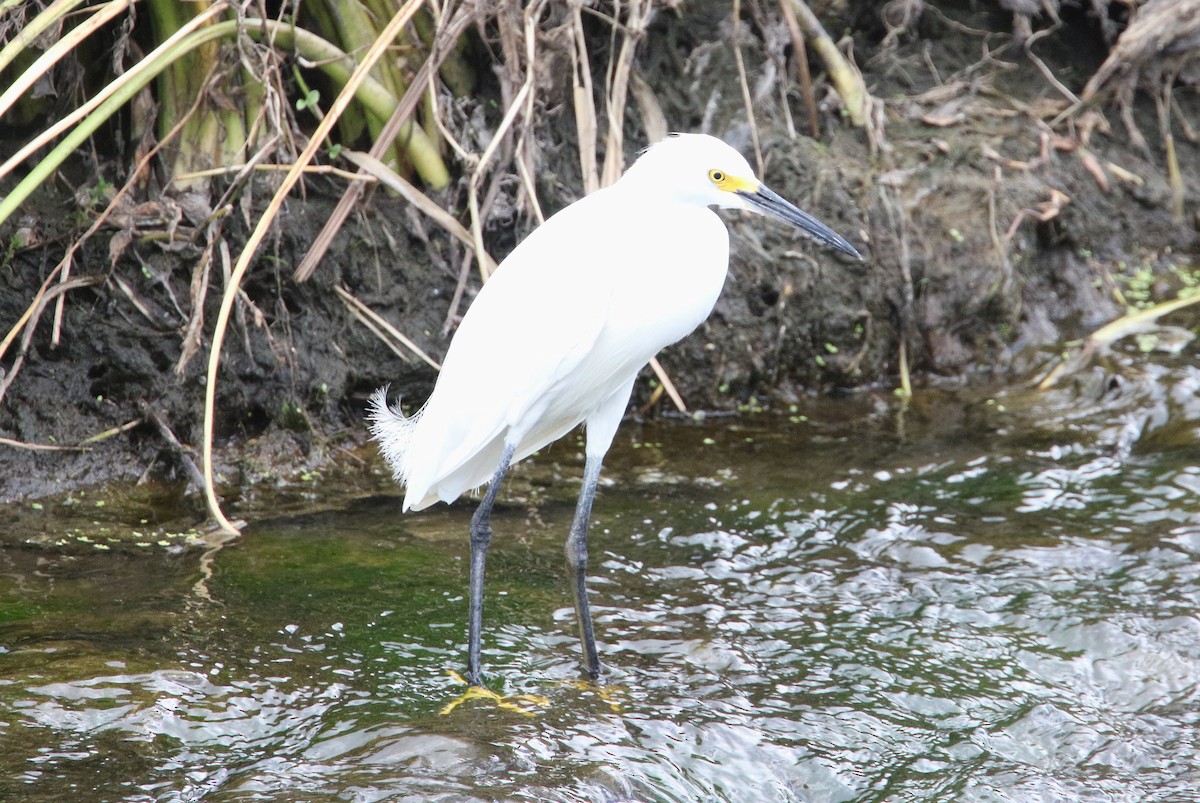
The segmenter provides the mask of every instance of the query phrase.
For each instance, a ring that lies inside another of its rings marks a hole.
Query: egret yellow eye
[[[725,183],[727,177],[722,171],[714,169],[709,171],[708,176],[711,181],[718,186],[720,186]]]

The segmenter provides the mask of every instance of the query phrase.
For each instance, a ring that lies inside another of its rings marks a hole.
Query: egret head
[[[696,134],[674,134],[647,149],[627,172],[622,180],[634,184],[650,183],[658,193],[665,191],[682,201],[699,205],[748,210],[776,218],[791,224],[813,240],[859,259],[860,255],[846,240],[821,222],[781,197],[756,178],[747,160],[731,146],[711,136]]]

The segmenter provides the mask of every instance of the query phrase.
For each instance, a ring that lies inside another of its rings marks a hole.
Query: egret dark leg
[[[601,467],[602,457],[589,455],[586,460],[584,477],[574,518],[566,544],[566,558],[573,575],[576,610],[584,656],[585,667],[592,680],[599,679],[600,665],[588,600],[586,582],[588,554],[587,539],[590,516]]]
[[[467,681],[472,686],[482,686],[481,661],[482,617],[484,578],[487,552],[491,541],[492,531],[490,520],[492,508],[501,483],[510,465],[515,447],[506,445],[498,467],[477,510],[472,517],[470,533],[470,560],[468,638],[468,656]]]

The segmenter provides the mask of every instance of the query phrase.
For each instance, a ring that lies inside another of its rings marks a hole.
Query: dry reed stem
[[[652,357],[649,364],[662,385],[668,396],[676,407],[679,412],[688,414],[689,410],[669,375],[656,357]]]
[[[458,7],[454,17],[443,25],[444,15],[438,13],[435,31],[431,42],[429,55],[421,67],[414,84],[419,84],[423,79],[431,100],[432,121],[439,134],[461,161],[469,161],[469,155],[443,121],[438,102],[437,79],[442,65],[454,50],[460,38],[476,17],[472,7],[465,5]]]
[[[539,225],[546,220],[537,197],[536,185],[533,179],[532,156],[528,150],[527,133],[533,129],[533,116],[535,92],[528,92],[524,106],[524,117],[514,150],[514,160],[531,208]],[[526,18],[526,58],[527,80],[533,83],[535,78],[534,72],[537,56],[536,45],[537,41],[536,26],[537,18]]]
[[[48,287],[57,274],[53,271],[51,275],[44,281],[33,301],[0,345],[0,359],[11,345],[17,334],[23,331],[18,352],[7,372],[0,372],[0,401],[3,401],[8,389],[20,371],[37,325],[48,303],[63,294],[75,289],[100,283],[103,279],[98,276],[82,277],[59,283],[53,288]]]
[[[0,445],[32,451],[89,451],[88,447],[82,446],[67,446],[51,444],[39,444],[16,440],[0,436]]]
[[[522,110],[526,97],[531,93],[534,83],[534,65],[531,61],[527,66],[525,78],[482,154],[473,168],[468,184],[468,204],[471,220],[471,228],[481,281],[486,282],[495,266],[487,255],[483,242],[482,223],[478,193],[486,169],[511,129],[518,113]],[[537,20],[548,0],[536,0],[524,12],[526,38],[535,36]]]
[[[47,48],[0,96],[0,117],[3,117],[8,108],[40,78],[51,70],[58,61],[71,52],[83,41],[118,15],[130,9],[133,0],[109,0],[111,1],[88,11],[92,12],[85,21],[77,25]]]
[[[1184,218],[1185,184],[1179,162],[1172,126],[1172,88],[1177,77],[1177,72],[1169,69],[1160,79],[1159,91],[1155,94],[1155,101],[1160,131],[1161,131],[1167,166],[1168,183],[1171,189],[1171,210],[1173,222],[1182,225]]]
[[[803,0],[787,0],[795,11],[798,23],[827,69],[830,79],[842,100],[852,124],[863,128],[868,122],[869,96],[860,71],[845,58],[816,16]]]
[[[394,345],[397,341],[436,371],[440,371],[441,365],[407,337],[363,302],[342,287],[335,285],[334,290],[352,314],[378,337],[395,353],[407,362],[412,362],[409,356]],[[384,336],[385,332],[392,340]]]
[[[124,433],[131,430],[144,423],[144,418],[137,418],[115,427],[112,427],[88,437],[81,441],[81,445],[91,444],[100,442]]]
[[[223,513],[215,491],[213,467],[213,432],[215,420],[215,399],[221,351],[229,318],[242,280],[254,255],[276,217],[286,197],[301,177],[303,165],[307,165],[353,98],[356,91],[374,65],[423,4],[423,0],[407,0],[381,32],[342,88],[324,119],[318,125],[309,141],[284,179],[258,221],[239,257],[226,288],[215,324],[208,364],[203,431],[204,490],[209,512],[223,531],[233,534],[238,530]]]
[[[571,24],[573,100],[580,163],[585,196],[600,188],[600,180],[596,162],[597,123],[595,99],[585,35],[583,30],[581,6],[573,3]]]
[[[630,91],[639,109],[648,144],[657,142],[665,138],[669,133],[669,127],[665,115],[653,89],[645,79],[637,72],[633,72],[631,76]]]
[[[117,287],[126,297],[137,311],[143,315],[151,325],[157,326],[159,322],[154,314],[134,290],[120,275],[115,274],[111,277]]]
[[[990,238],[1002,281],[1006,279],[1011,271],[1009,256],[1009,240],[1001,236],[998,224],[998,208],[997,197],[998,191],[1003,185],[1003,171],[999,165],[993,165],[993,179],[988,188],[987,197],[988,225]]]
[[[800,78],[801,90],[809,120],[811,131],[810,136],[815,139],[819,138],[820,132],[819,120],[807,57],[807,49],[804,37],[796,17],[796,13],[788,0],[779,0],[779,6],[793,44],[793,60],[797,66]]]
[[[604,164],[601,172],[600,183],[602,187],[609,186],[619,179],[624,170],[624,150],[623,139],[624,119],[629,82],[637,44],[644,34],[649,18],[648,12],[652,6],[650,0],[631,0],[625,20],[621,26],[624,36],[616,60],[610,59],[606,76],[605,108],[608,121]]]
[[[1085,366],[1093,355],[1106,349],[1115,342],[1130,335],[1144,332],[1156,325],[1159,318],[1172,312],[1200,303],[1200,294],[1184,297],[1179,297],[1121,317],[1099,328],[1086,339],[1078,351],[1061,359],[1036,386],[1038,390],[1046,390],[1054,386],[1065,376]]]
[[[162,414],[143,400],[138,404],[147,421],[153,424],[178,458],[189,478],[189,485],[199,490],[204,489],[204,476],[197,466],[190,453],[190,449],[182,444]]]
[[[897,234],[898,246],[896,261],[899,270],[903,303],[899,311],[899,332],[898,367],[900,387],[897,392],[903,400],[911,399],[912,387],[907,348],[907,342],[913,330],[912,320],[915,292],[911,269],[911,248],[908,225],[909,221],[908,210],[898,190],[883,186],[880,190],[880,202],[887,216],[890,229]]]
[[[1200,143],[1200,135],[1189,120],[1181,107],[1175,94],[1172,91],[1169,95],[1169,101],[1174,114],[1183,129],[1185,135],[1190,142],[1195,143]]]
[[[0,51],[0,71],[2,71],[46,31],[58,23],[76,7],[88,1],[86,0],[56,0],[28,21]],[[0,4],[0,11],[6,10]]]
[[[34,313],[40,315],[39,306],[50,291],[49,286],[62,271],[64,263],[60,261],[56,268],[52,269],[27,308],[20,318],[16,321],[0,344],[0,360],[3,359],[8,349],[27,324],[32,320],[35,327],[37,320]],[[59,288],[56,292],[63,292]],[[9,374],[13,373],[11,368]]]
[[[451,235],[471,249],[476,249],[476,237],[439,205],[381,161],[369,154],[356,151],[348,150],[343,152],[346,158],[360,168],[365,174],[374,178],[397,193],[406,201],[429,217]],[[495,269],[496,263],[485,250],[476,254],[477,258],[487,265],[488,274]]]
[[[222,176],[234,173],[234,182],[239,182],[250,172],[285,172],[292,169],[293,163],[262,163],[263,158],[270,155],[269,150],[277,144],[277,137],[273,139],[253,157],[243,164],[234,164],[177,174],[171,181],[184,181],[199,178]],[[374,182],[375,178],[357,173],[332,165],[319,164],[314,166],[310,164],[301,168],[304,173],[310,175],[322,175],[338,177],[350,182],[359,181]]]
[[[200,258],[193,269],[193,273],[189,288],[190,306],[190,313],[181,346],[181,353],[174,370],[176,378],[182,379],[187,367],[194,356],[198,353],[203,341],[203,302],[207,296],[214,244],[213,233],[210,226],[209,236]]]
[[[444,320],[441,332],[443,337],[448,336],[454,324],[457,310],[462,300],[470,273],[472,258],[471,253],[468,249],[463,255],[454,292]]]
[[[741,11],[741,0],[734,0],[732,11],[732,42],[744,108],[751,131],[751,137],[754,150],[757,171],[760,176],[765,173],[758,128],[753,108],[753,102],[739,40],[741,25],[740,15]]]

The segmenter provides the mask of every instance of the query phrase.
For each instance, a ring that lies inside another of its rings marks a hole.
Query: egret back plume
[[[411,416],[405,416],[399,405],[399,399],[395,406],[389,405],[387,398],[389,386],[384,386],[374,392],[369,401],[369,411],[370,429],[373,437],[380,445],[381,453],[392,470],[394,478],[405,485],[412,470],[408,460],[408,448],[423,411],[423,407]]]

